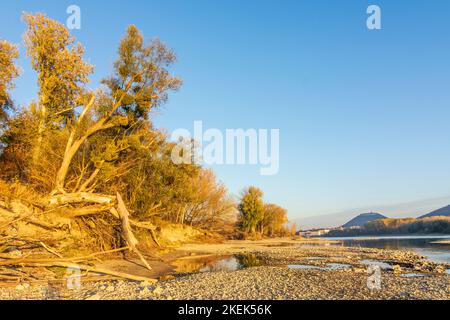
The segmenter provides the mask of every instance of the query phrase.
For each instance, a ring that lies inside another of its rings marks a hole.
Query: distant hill
[[[450,216],[450,205],[447,206],[442,208],[441,208],[424,215],[420,216],[419,219],[424,218],[432,217],[437,216]]]
[[[360,227],[364,226],[366,223],[371,221],[383,219],[388,218],[378,213],[363,213],[354,218],[342,226],[343,228]]]

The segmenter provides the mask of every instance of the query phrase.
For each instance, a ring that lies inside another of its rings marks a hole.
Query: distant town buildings
[[[315,237],[320,237],[325,235],[329,233],[332,229],[310,229],[312,230],[299,231],[298,234],[300,236],[308,238]]]

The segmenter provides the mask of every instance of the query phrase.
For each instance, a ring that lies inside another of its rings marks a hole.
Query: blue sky
[[[126,1],[22,1],[2,1],[0,5],[0,37],[18,43],[25,28],[20,20],[21,12],[43,11],[53,18],[64,22],[67,18],[66,9],[71,3],[80,6],[82,13],[82,29],[72,32],[86,48],[86,57],[96,68],[90,86],[94,89],[102,77],[110,74],[118,42],[128,24],[136,24],[148,39],[157,36],[176,50],[179,60],[173,70],[184,79],[184,85],[154,117],[155,124],[170,131],[179,128],[193,129],[194,120],[201,120],[206,128],[233,128],[280,129],[280,172],[274,176],[259,176],[259,167],[245,166],[218,166],[213,169],[234,195],[247,185],[254,184],[264,189],[266,200],[286,207],[292,219],[341,212],[355,208],[373,208],[448,196],[450,181],[450,125],[450,10],[450,2],[446,0],[382,1],[345,0],[269,1],[254,0]],[[20,62],[24,72],[14,93],[17,102],[24,103],[35,97],[35,76],[29,67],[22,44]],[[382,11],[382,30],[371,31],[366,28],[366,10],[369,4],[378,4]]]

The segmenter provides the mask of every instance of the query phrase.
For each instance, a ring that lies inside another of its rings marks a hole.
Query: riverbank
[[[450,299],[450,275],[446,273],[446,269],[450,269],[450,265],[428,262],[420,255],[407,251],[341,247],[334,242],[320,240],[304,241],[284,239],[257,241],[229,241],[218,244],[188,244],[161,255],[158,263],[170,265],[169,271],[161,275],[159,283],[153,284],[117,280],[82,283],[79,289],[67,290],[65,282],[29,286],[25,284],[13,287],[0,288],[0,299],[206,299],[266,299],[270,300],[279,299]],[[229,270],[222,268],[212,269],[212,272],[194,272],[196,263],[201,262],[200,267],[214,263],[219,266],[235,257],[242,263]],[[367,268],[372,264],[381,266],[380,287],[375,288],[368,286]],[[183,267],[177,271],[178,266],[187,265],[194,266],[190,272],[183,272]]]

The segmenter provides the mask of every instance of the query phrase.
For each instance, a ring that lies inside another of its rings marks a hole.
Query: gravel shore
[[[181,276],[169,277],[155,284],[151,284],[115,280],[90,283],[83,283],[79,289],[68,290],[64,282],[41,285],[33,285],[21,284],[15,287],[0,287],[0,299],[170,299],[224,299],[229,300],[250,299],[254,300],[327,299],[431,299],[450,300],[450,275],[445,272],[450,266],[427,262],[422,257],[411,252],[360,248],[304,246],[268,246],[249,249],[242,245],[237,247],[225,246],[217,252],[217,247],[210,249],[217,254],[240,254],[244,251],[254,256],[260,265],[239,270],[197,273]],[[367,261],[384,262],[388,267],[381,270],[380,286],[372,289],[368,285]],[[289,268],[288,265],[302,266],[300,269]],[[209,253],[204,247],[202,253]],[[303,270],[304,265],[310,266]]]

